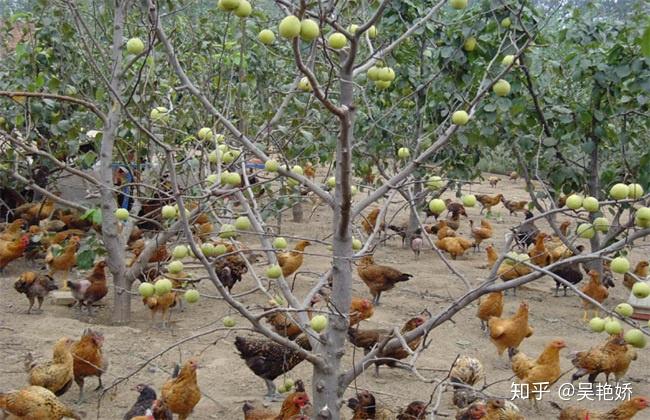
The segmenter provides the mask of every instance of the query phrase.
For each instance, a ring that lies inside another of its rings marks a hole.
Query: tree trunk
[[[303,212],[302,199],[299,199],[299,201],[295,203],[292,209],[293,222],[298,223],[302,223],[303,221]]]
[[[122,106],[117,98],[113,98],[111,108],[107,116],[107,121],[104,128],[100,152],[100,165],[99,169],[102,216],[102,230],[103,242],[107,252],[107,265],[113,277],[114,295],[113,323],[126,324],[130,319],[130,296],[124,291],[130,288],[125,276],[124,249],[122,245],[118,231],[118,222],[115,217],[116,201],[112,190],[113,184],[113,172],[112,168],[114,144],[121,117]],[[113,67],[111,78],[111,89],[115,95],[119,95],[121,88],[122,48],[126,8],[128,2],[122,1],[116,3],[113,28],[113,42],[111,52],[111,60]]]

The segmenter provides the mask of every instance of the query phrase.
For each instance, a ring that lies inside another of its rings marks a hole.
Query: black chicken
[[[534,243],[537,236],[540,230],[535,226],[534,222],[525,222],[534,217],[533,213],[527,210],[525,213],[525,221],[520,227],[520,228],[514,231],[516,241],[518,245],[524,249],[527,249],[530,245]]]
[[[240,357],[245,360],[246,364],[253,373],[264,380],[268,390],[266,397],[272,400],[281,400],[282,398],[277,392],[273,381],[278,377],[288,372],[304,360],[304,357],[294,350],[268,339],[263,338],[259,339],[255,338],[237,336],[235,339],[235,345],[240,354]],[[294,341],[305,350],[312,350],[307,335],[301,335]]]
[[[583,278],[583,275],[580,267],[580,263],[573,263],[564,265],[550,271],[561,277],[565,280],[574,285],[578,284]],[[568,286],[563,284],[559,281],[555,279],[556,287],[554,296],[558,297],[558,293],[560,286],[563,286],[564,291],[563,292],[564,296],[567,296],[567,290]],[[577,250],[581,253],[584,249],[584,245],[578,245]]]
[[[139,395],[136,401],[128,412],[124,415],[123,420],[129,420],[133,417],[140,416],[145,416],[147,409],[151,409],[152,406],[157,397],[155,390],[144,384],[140,384],[136,386],[135,390],[139,392]]]

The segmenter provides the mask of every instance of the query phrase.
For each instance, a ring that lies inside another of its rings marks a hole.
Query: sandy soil
[[[10,265],[0,280],[0,346],[2,389],[23,387],[27,381],[21,362],[29,350],[39,359],[50,358],[53,341],[64,335],[78,337],[85,327],[101,329],[105,336],[105,350],[112,362],[104,380],[106,386],[138,369],[144,361],[183,338],[219,326],[221,318],[230,312],[222,301],[204,298],[184,311],[174,313],[171,328],[163,330],[150,324],[148,311],[134,295],[131,325],[118,327],[110,325],[111,298],[107,299],[94,318],[79,317],[74,309],[45,303],[43,314],[25,315],[27,301],[13,290],[13,281],[23,270],[40,268],[20,261]],[[264,383],[250,372],[237,354],[233,344],[235,334],[250,334],[246,330],[215,333],[181,345],[157,358],[126,382],[114,388],[101,402],[99,409],[94,378],[87,381],[87,402],[76,406],[92,418],[111,419],[121,418],[135,400],[137,395],[131,388],[139,383],[148,383],[160,389],[176,362],[199,354],[201,362],[198,378],[204,397],[196,408],[193,419],[227,419],[242,418],[241,406],[245,400],[260,403],[265,390]],[[367,327],[401,325],[405,320],[426,308],[434,314],[447,306],[466,289],[432,251],[425,251],[417,263],[409,249],[402,249],[398,237],[377,250],[375,258],[378,263],[392,265],[415,276],[412,280],[385,294],[373,318],[365,323]],[[457,355],[464,354],[478,357],[484,363],[488,383],[498,382],[487,390],[494,395],[510,398],[512,373],[506,363],[506,357],[499,358],[493,346],[482,332],[475,316],[476,305],[472,305],[431,333],[432,343],[416,362],[421,374],[428,378],[443,376]],[[544,278],[518,292],[517,297],[507,296],[505,314],[513,313],[521,300],[529,301],[531,309],[530,323],[535,329],[534,335],[523,343],[521,349],[528,354],[537,355],[548,340],[559,337],[567,340],[569,348],[563,351],[562,368],[566,371],[572,366],[567,358],[571,351],[586,349],[604,340],[605,336],[591,333],[581,321],[580,300],[574,296],[554,298],[552,294],[553,280]],[[414,399],[428,400],[434,385],[420,382],[410,371],[382,367],[378,379],[370,371],[360,376],[354,385],[373,391],[381,403],[391,407],[403,407]],[[300,224],[284,222],[283,231],[288,235],[326,238],[330,225],[330,215],[321,208],[310,221]],[[650,395],[649,351],[642,350],[623,381],[631,383],[635,395]],[[474,286],[485,276],[485,253],[470,253],[453,263]],[[525,401],[516,401],[528,420],[557,418],[557,412],[547,403],[549,399],[564,405],[570,404],[559,399],[556,384],[537,412]],[[520,220],[520,216],[509,216],[500,205],[494,215],[494,242],[500,249],[506,229]],[[505,180],[495,190],[485,183],[475,188],[478,192],[503,192],[508,198],[527,199],[522,183]],[[304,270],[324,272],[330,264],[325,256],[307,255]],[[311,366],[304,362],[288,375],[295,379],[302,378],[310,389]],[[304,294],[315,281],[314,275],[299,275],[296,285],[298,295]],[[620,286],[612,290],[607,303],[613,305],[628,298],[626,290]],[[450,392],[445,392],[440,408],[443,413],[454,416]],[[257,292],[241,299],[247,305],[262,304],[266,300]],[[255,287],[252,278],[248,277],[235,287],[235,294]],[[367,289],[355,275],[354,293],[360,296],[368,296]],[[61,399],[74,406],[78,390],[74,387]],[[582,401],[582,404],[604,409],[615,403]],[[198,289],[214,296],[215,289],[205,280]],[[326,246],[318,245],[308,249],[313,253],[328,254]],[[349,350],[344,359],[345,366],[350,366],[353,354]],[[478,208],[469,209],[470,217],[478,220]],[[465,221],[459,230],[466,236],[470,230]],[[396,220],[406,221],[406,213],[401,213]],[[390,208],[389,217],[400,205],[396,204]],[[350,409],[343,408],[344,417],[349,417]],[[637,418],[650,418],[649,413]],[[634,263],[641,256],[633,256]]]

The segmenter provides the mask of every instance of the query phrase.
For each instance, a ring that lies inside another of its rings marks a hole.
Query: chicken
[[[637,276],[643,282],[648,276],[650,264],[646,259],[637,263],[633,272],[633,274]],[[625,273],[624,276],[623,283],[626,288],[630,290],[632,289],[637,280],[632,276],[628,273]]]
[[[95,376],[98,378],[98,385],[96,390],[102,389],[103,387],[101,378],[108,368],[109,362],[108,357],[104,354],[103,349],[104,337],[102,333],[89,328],[84,330],[82,337],[72,346],[72,353],[74,360],[74,379],[80,389],[79,401],[83,402],[83,388],[86,377]]]
[[[52,215],[52,219],[57,219],[64,223],[68,229],[77,229],[83,231],[88,231],[93,225],[91,218],[82,219],[82,214],[75,210],[69,209],[55,209]]]
[[[54,210],[54,201],[47,197],[43,202],[35,203],[26,203],[18,207],[13,211],[16,216],[25,220],[31,225],[37,224],[41,220],[49,218]]]
[[[522,383],[527,384],[531,391],[529,395],[533,398],[538,395],[542,395],[542,391],[547,389],[557,381],[561,375],[560,358],[560,351],[567,346],[564,340],[556,339],[547,344],[543,352],[534,360],[515,348],[508,348],[508,352],[512,365],[512,370]],[[537,399],[532,400],[536,404]]]
[[[214,265],[215,271],[223,286],[227,288],[229,293],[231,293],[233,288],[236,283],[241,281],[244,274],[248,272],[248,266],[245,261],[244,258],[237,254],[232,254],[227,256],[216,259]],[[234,250],[227,252],[233,252]]]
[[[587,374],[589,382],[593,383],[600,373],[604,373],[608,383],[610,374],[614,374],[616,380],[619,381],[626,373],[632,361],[637,359],[636,351],[624,341],[622,334],[617,334],[609,337],[605,342],[586,351],[575,352],[571,356],[571,362],[578,369],[572,376],[572,381],[576,381]]]
[[[451,212],[446,221],[447,226],[455,231],[459,230],[460,224],[460,213],[456,212]],[[468,217],[465,213],[465,217],[467,218]]]
[[[349,313],[349,327],[352,327],[358,324],[363,320],[369,319],[374,313],[374,305],[367,299],[360,298],[356,297],[352,297]]]
[[[425,420],[429,413],[427,410],[428,404],[422,401],[412,401],[396,418],[396,420]]]
[[[520,412],[518,407],[511,402],[503,399],[490,399],[487,403],[485,420],[525,420],[525,417]]]
[[[570,283],[574,285],[578,284],[583,279],[583,275],[580,267],[580,263],[575,262],[565,265],[561,266],[552,270],[552,272]],[[557,297],[558,295],[559,287],[562,286],[563,288],[564,296],[567,296],[567,290],[568,286],[564,285],[555,278],[556,287],[554,295]],[[579,249],[581,252],[584,247],[580,246]]]
[[[539,230],[533,222],[528,221],[534,217],[533,213],[527,210],[525,213],[525,219],[521,226],[514,231],[515,237],[516,242],[520,247],[525,249],[534,243],[535,239],[539,233]]]
[[[488,326],[491,340],[496,347],[499,355],[502,355],[507,348],[517,348],[525,338],[532,336],[533,330],[528,323],[528,316],[529,308],[527,302],[522,302],[513,317],[505,319],[493,317],[488,320]]]
[[[418,260],[422,249],[423,247],[423,240],[421,234],[421,229],[418,228],[415,233],[412,237],[410,241],[410,247],[414,254],[415,258],[415,260]]]
[[[288,372],[304,360],[304,357],[294,350],[268,339],[262,338],[249,338],[238,336],[235,339],[235,346],[239,352],[241,358],[245,360],[247,367],[257,376],[261,378],[265,381],[267,388],[266,398],[274,399],[278,397],[275,385],[273,382],[276,378]],[[299,346],[307,350],[312,350],[307,336],[301,335],[294,340]]]
[[[357,393],[355,397],[347,399],[347,407],[354,411],[351,420],[363,420],[367,419],[382,420],[391,420],[395,419],[395,414],[387,408],[378,405],[374,396],[372,393],[366,390],[362,390]]]
[[[485,332],[487,329],[487,322],[493,317],[500,318],[503,311],[504,299],[504,295],[503,291],[499,291],[490,293],[480,298],[477,312],[477,316],[481,322],[481,329]]]
[[[363,217],[362,224],[365,234],[370,235],[374,231],[380,211],[380,208],[374,208],[367,216]],[[385,230],[385,224],[382,222],[379,227],[379,232]]]
[[[497,184],[502,180],[499,177],[495,176],[490,176],[488,179],[488,181],[491,187],[496,188]]]
[[[485,248],[487,256],[487,268],[491,269],[495,266],[494,265],[498,259],[498,254],[494,248],[495,247],[491,244]]]
[[[645,397],[634,397],[629,400],[623,402],[615,408],[603,413],[596,412],[580,407],[569,407],[562,409],[559,418],[561,420],[630,420],[639,412],[650,406],[650,400]]]
[[[294,273],[300,268],[303,263],[304,251],[306,247],[311,245],[310,241],[302,240],[297,243],[293,250],[289,252],[285,252],[277,254],[277,259],[279,264],[282,269],[283,276],[285,277],[289,276]]]
[[[201,398],[201,393],[197,381],[197,374],[198,362],[194,359],[189,359],[183,366],[177,376],[176,374],[164,384],[161,391],[161,399],[174,414],[178,414],[180,420],[184,420],[188,418]]]
[[[438,222],[437,229],[437,236],[439,240],[443,239],[447,237],[455,237],[458,235],[457,234],[454,230],[449,227],[447,221],[443,220],[442,220]]]
[[[173,290],[163,295],[155,295],[143,298],[143,304],[147,306],[151,313],[151,322],[154,323],[155,319],[155,314],[159,312],[161,313],[161,319],[163,328],[167,326],[167,324],[171,317],[171,313],[167,318],[167,314],[172,307],[176,306],[177,302],[177,292]]]
[[[491,212],[491,208],[499,204],[503,198],[503,194],[498,194],[495,196],[486,195],[482,194],[475,195],[477,200],[482,206],[480,213],[481,215],[486,208],[489,215]]]
[[[402,243],[402,247],[404,247],[406,241],[408,226],[404,225],[400,226],[389,224],[387,229],[394,231],[396,235],[400,237]]]
[[[585,294],[601,304],[605,301],[609,294],[607,289],[600,281],[600,275],[597,271],[592,269],[587,273],[591,280],[580,290]],[[588,316],[588,311],[595,306],[590,301],[583,299],[583,307],[584,311],[583,320],[587,322]],[[599,314],[599,308],[595,307],[594,311],[597,317]]]
[[[88,277],[77,282],[72,281],[68,282],[73,296],[76,300],[80,310],[85,306],[90,314],[92,305],[102,299],[108,292],[105,270],[107,261],[103,260],[96,263],[91,273]]]
[[[38,301],[38,313],[42,312],[41,308],[44,298],[48,295],[50,291],[58,289],[58,288],[54,280],[50,276],[30,271],[22,273],[19,279],[14,283],[14,287],[17,292],[25,294],[28,299],[30,304],[27,313],[30,314],[34,305],[35,297]]]
[[[392,330],[378,329],[373,329],[363,330],[356,328],[348,328],[348,338],[353,345],[359,348],[363,348],[366,355],[372,348],[383,340],[392,333]],[[396,366],[396,360],[401,360],[406,358],[411,354],[401,346],[388,352],[383,351],[376,356],[381,359],[375,362],[376,372],[376,376],[378,376],[378,370],[380,365],[386,365],[392,368]],[[413,330],[424,323],[424,319],[418,316],[410,319],[405,323],[400,332],[402,335]],[[421,344],[422,336],[417,336],[407,343],[411,350],[414,350]],[[386,358],[392,360],[380,360]]]
[[[23,228],[25,225],[25,219],[17,219],[7,225],[0,235],[0,241],[11,242],[15,241],[21,237],[23,232]]]
[[[480,250],[480,245],[483,240],[490,239],[493,233],[493,229],[491,223],[485,219],[481,219],[481,227],[474,227],[474,224],[473,220],[470,220],[471,234],[474,239],[474,246],[475,250]]]
[[[485,419],[486,413],[486,409],[485,404],[481,401],[476,401],[467,407],[468,408],[460,409],[457,413],[455,419],[458,420],[478,420]]]
[[[28,353],[25,360],[25,368],[29,376],[28,380],[30,385],[41,386],[50,390],[57,396],[63,395],[70,387],[74,378],[73,359],[71,351],[74,341],[66,337],[62,337],[56,342],[53,349],[53,356],[51,361],[42,364],[38,364],[34,362],[32,354]]]
[[[155,390],[147,385],[143,384],[140,384],[135,387],[135,390],[139,393],[138,397],[136,401],[127,413],[124,415],[123,420],[129,420],[136,416],[145,415],[147,410],[151,409],[152,406],[157,397]]]
[[[461,237],[449,237],[441,239],[435,242],[435,246],[439,249],[444,251],[450,254],[452,259],[455,260],[466,252],[466,250],[474,246],[475,242],[466,239]]]
[[[198,224],[193,225],[193,230],[196,236],[198,237],[199,241],[204,242],[208,240],[210,236],[215,230],[213,223],[209,222]]]
[[[24,235],[19,238],[15,240],[10,242],[4,241],[0,241],[0,273],[2,273],[7,265],[11,262],[21,257],[26,248],[30,242],[29,235]]]
[[[519,174],[517,172],[513,171],[509,173],[509,180],[516,181],[519,179]]]
[[[296,383],[294,392],[288,394],[284,399],[279,413],[269,409],[260,408],[256,408],[248,402],[243,405],[244,420],[287,420],[300,418],[303,411],[310,403],[309,397],[305,391],[303,382],[299,379]]]
[[[278,311],[265,316],[266,321],[271,325],[274,331],[280,335],[287,337],[292,340],[304,332],[295,321],[291,314],[285,311]],[[322,297],[318,294],[315,294],[310,303],[308,308],[312,308],[314,304],[320,301]],[[307,309],[307,316],[311,319],[312,315],[312,311]],[[271,300],[272,306],[278,306],[277,302]]]
[[[40,386],[29,386],[18,391],[11,391],[4,393],[0,393],[0,411],[3,410],[11,415],[8,419],[39,420],[59,420],[65,418],[82,419],[82,413],[78,413],[65,405],[49,390]]]
[[[54,246],[52,246],[48,249],[45,261],[49,268],[51,276],[60,271],[63,272],[63,289],[68,290],[68,280],[69,273],[77,263],[77,256],[76,254],[80,238],[76,236],[72,236],[60,254],[56,254],[56,250]]]
[[[525,212],[529,210],[527,208],[528,204],[528,201],[524,200],[520,201],[511,200],[507,200],[504,198],[502,198],[502,202],[504,206],[509,212],[510,215],[512,215],[519,211]]]
[[[475,385],[480,381],[485,379],[485,374],[483,365],[479,360],[473,357],[462,355],[457,358],[452,366],[449,375],[450,382],[454,384],[463,384],[471,387]],[[460,386],[454,385],[454,388],[461,388]]]
[[[316,170],[312,163],[310,162],[306,162],[303,166],[303,172],[306,177],[312,180],[314,180],[316,174]]]
[[[407,281],[413,276],[411,274],[403,273],[398,270],[391,267],[375,264],[374,259],[372,255],[366,255],[360,259],[357,271],[359,276],[369,289],[372,296],[374,305],[379,305],[380,296],[382,292],[390,290],[394,288],[396,283]]]
[[[148,262],[148,263],[165,262],[169,261],[171,259],[171,255],[169,253],[165,244],[161,244],[154,252]],[[133,257],[128,265],[131,266],[137,259],[145,248],[146,244],[145,239],[139,239],[132,243],[130,247],[131,252],[133,253]]]
[[[448,213],[451,214],[461,215],[465,217],[468,217],[466,210],[463,204],[456,202],[454,202],[450,199],[445,199],[445,202]]]

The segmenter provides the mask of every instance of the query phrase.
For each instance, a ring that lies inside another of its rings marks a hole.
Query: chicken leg
[[[278,393],[275,385],[273,381],[269,379],[264,379],[267,387],[267,393],[264,397],[270,401],[283,401],[284,398]]]

